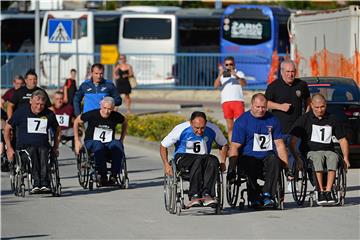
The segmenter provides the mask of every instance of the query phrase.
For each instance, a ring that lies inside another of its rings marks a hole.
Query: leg
[[[233,129],[234,121],[233,119],[225,119],[226,121],[227,126],[228,138],[229,143],[231,143],[232,137],[232,133]]]
[[[94,153],[95,165],[97,171],[98,171],[102,178],[105,178],[107,174],[106,167],[106,149],[104,144],[99,141],[89,140],[85,142],[85,144],[86,148],[90,150],[90,151]]]
[[[215,195],[215,185],[217,177],[219,173],[219,161],[216,156],[211,155],[207,155],[206,159],[204,163],[204,180],[203,184],[202,197],[206,194],[210,195],[212,197],[216,196]]]
[[[320,205],[327,203],[326,196],[324,189],[323,180],[324,164],[325,156],[323,151],[312,151],[308,152],[307,157],[309,159],[309,163],[311,164],[312,169],[315,173],[317,181],[318,191],[318,195],[317,204]]]
[[[274,196],[276,192],[277,184],[280,172],[280,160],[274,153],[263,159],[263,171],[265,179],[265,183],[263,187],[262,191],[264,194],[269,193],[272,198]]]
[[[246,174],[248,178],[247,187],[248,198],[252,205],[253,204],[260,200],[261,189],[260,188],[257,182],[257,180],[261,174],[263,166],[262,160],[253,157],[245,156],[241,156],[239,159],[240,165],[245,171]]]
[[[127,110],[127,113],[131,113],[131,101],[130,94],[125,94],[125,102]]]
[[[32,146],[26,148],[27,152],[28,152],[31,159],[32,168],[31,170],[31,174],[34,181],[34,186],[33,184],[34,189],[36,187],[40,188],[41,186],[41,173],[40,175],[41,169],[40,160],[37,155],[36,150],[36,148]],[[22,161],[22,166],[25,167],[24,165],[26,164],[27,160],[25,162],[25,157],[21,156],[23,154],[20,154],[20,158],[19,160]]]
[[[122,167],[122,163],[124,156],[124,151],[122,143],[118,140],[114,140],[109,143],[106,144],[106,145],[109,150],[111,154],[112,164],[111,168],[111,172],[112,176],[115,176],[120,173]]]
[[[48,176],[49,168],[48,164],[49,156],[49,147],[45,147],[38,147],[37,150],[40,163],[40,177],[41,187],[44,187],[49,188],[50,186],[50,184]]]

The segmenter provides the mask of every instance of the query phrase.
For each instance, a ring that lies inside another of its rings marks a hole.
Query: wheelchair
[[[77,161],[78,179],[80,186],[84,189],[88,189],[93,192],[95,182],[96,187],[100,187],[99,183],[99,179],[100,175],[98,173],[95,168],[95,163],[94,154],[87,150],[87,149],[84,145],[80,150],[79,154],[77,156]],[[124,153],[123,158],[122,166],[120,174],[117,174],[117,179],[116,185],[123,189],[129,189],[129,180],[128,175],[126,158]],[[107,167],[108,176],[111,172],[111,167]],[[112,160],[111,161],[109,157],[106,165],[111,164]]]
[[[168,176],[164,173],[164,199],[165,209],[171,214],[175,214],[180,215],[182,210],[188,209],[185,203],[185,194],[188,194],[188,189],[185,189],[184,185],[184,181],[189,181],[189,171],[183,171],[177,169],[175,160],[173,158],[170,162],[173,172],[173,176]],[[221,214],[223,207],[224,190],[223,187],[223,178],[222,173],[219,165],[219,175],[218,173],[215,185],[215,198],[218,203],[213,207],[215,210],[215,214]]]
[[[28,191],[31,195],[31,190],[33,186],[32,175],[31,176],[32,165],[30,155],[26,149],[22,149],[20,150],[16,150],[15,153],[14,161],[10,163],[10,180],[11,188],[15,195],[18,196],[25,197],[25,192]],[[48,176],[50,184],[52,196],[61,196],[61,187],[57,156],[54,154],[52,150],[50,150],[47,165],[48,163]]]
[[[247,187],[249,183],[247,176],[244,177],[240,176],[237,172],[235,180],[231,180],[227,179],[226,182],[226,193],[227,201],[231,208],[236,208],[237,204],[239,198],[239,209],[242,210],[245,208],[245,204],[246,202],[244,197],[244,193],[247,192]],[[280,173],[277,184],[275,196],[273,196],[275,201],[274,207],[272,208],[276,209],[283,210],[284,208],[285,184],[285,179],[283,170],[281,170]],[[264,177],[263,176],[258,179],[258,183],[260,179],[260,181],[264,181]],[[242,185],[246,183],[246,187],[241,189],[241,185]],[[248,208],[250,208],[249,201],[249,199],[247,199],[248,204]],[[239,197],[239,192],[240,194],[240,200]]]
[[[318,186],[315,173],[310,165],[309,161],[306,157],[302,157],[303,161],[303,171],[296,171],[296,164],[295,160],[292,166],[292,170],[294,175],[294,179],[291,184],[292,184],[292,195],[294,200],[299,206],[303,206],[305,202],[307,195],[309,196],[308,200],[311,208],[314,204],[314,201],[317,196],[318,190]],[[346,186],[346,171],[344,165],[345,164],[341,154],[338,153],[339,158],[338,167],[336,173],[335,180],[332,189],[333,196],[335,196],[335,204],[331,205],[338,205],[342,206],[345,204]],[[327,172],[324,168],[323,181],[324,186],[327,180]],[[308,186],[308,181],[312,185],[310,186],[311,190],[307,194]]]

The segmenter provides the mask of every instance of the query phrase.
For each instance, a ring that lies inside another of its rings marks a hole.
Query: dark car
[[[320,93],[327,99],[327,111],[335,115],[344,125],[348,142],[349,142],[350,154],[350,159],[352,166],[360,166],[360,91],[359,87],[354,80],[350,78],[332,77],[305,77],[300,79],[307,82],[311,94]]]

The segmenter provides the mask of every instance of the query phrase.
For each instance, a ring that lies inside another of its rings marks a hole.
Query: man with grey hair
[[[105,97],[101,102],[101,108],[89,111],[80,115],[75,119],[74,124],[75,152],[79,154],[81,146],[82,146],[78,132],[79,125],[87,121],[87,127],[85,131],[84,145],[90,152],[94,153],[95,163],[95,167],[100,177],[98,184],[99,186],[116,183],[116,177],[120,172],[124,156],[124,152],[123,141],[125,137],[127,126],[126,118],[121,114],[115,111],[114,112],[115,100],[111,97]],[[107,152],[110,152],[110,157],[112,161],[111,174],[108,183],[106,167]],[[115,133],[117,124],[122,124],[122,129],[120,139],[115,139]]]
[[[281,64],[281,78],[274,81],[267,87],[265,94],[268,101],[268,108],[272,110],[272,114],[279,119],[282,129],[283,139],[288,147],[290,138],[289,132],[296,119],[302,115],[303,111],[308,110],[310,102],[310,93],[306,82],[300,80],[295,78],[296,72],[296,68],[295,63],[291,60],[284,60]],[[291,155],[289,157],[289,165],[294,161]]]
[[[50,190],[50,179],[48,179],[48,160],[49,152],[52,147],[54,152],[58,155],[58,149],[60,137],[60,128],[55,115],[52,111],[45,107],[47,99],[47,95],[43,90],[39,89],[32,93],[30,100],[29,99],[30,104],[27,104],[17,109],[7,123],[5,127],[5,131],[4,136],[7,148],[7,156],[9,161],[13,161],[14,155],[14,147],[11,141],[11,130],[15,128],[17,133],[22,133],[16,135],[16,150],[26,149],[30,156],[32,163],[32,178],[34,179],[34,183],[32,193],[47,192]],[[51,130],[55,133],[53,146],[51,146],[48,139],[48,135]]]

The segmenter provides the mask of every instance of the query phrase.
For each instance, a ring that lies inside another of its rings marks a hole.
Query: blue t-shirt
[[[242,145],[242,151],[244,155],[251,156],[258,158],[264,158],[270,154],[275,153],[275,147],[274,140],[282,138],[281,127],[280,123],[277,118],[268,112],[261,118],[257,118],[252,115],[249,110],[240,117],[235,121],[232,136],[232,142],[238,143]]]
[[[54,113],[50,110],[46,108],[42,112],[37,115],[31,112],[30,105],[25,105],[15,111],[12,117],[8,122],[12,127],[16,129],[16,150],[30,145],[35,146],[49,146],[49,137],[48,135],[50,127],[55,132],[58,127],[59,126]]]
[[[199,136],[195,134],[193,129],[189,121],[180,124],[175,127],[161,142],[162,146],[167,148],[175,144],[175,149],[174,156],[178,153],[203,154],[208,154],[211,150],[211,146],[214,141],[220,146],[223,146],[228,143],[225,137],[217,126],[207,121],[203,136]]]

